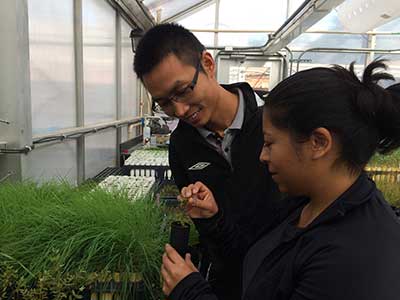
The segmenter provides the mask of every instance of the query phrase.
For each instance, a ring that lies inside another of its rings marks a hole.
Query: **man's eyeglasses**
[[[187,98],[186,97],[189,93],[189,92],[193,91],[197,83],[200,70],[201,63],[201,59],[199,59],[199,60],[196,67],[196,71],[192,80],[191,83],[186,86],[183,90],[176,92],[168,97],[152,99],[152,110],[156,112],[167,111],[172,107],[172,102],[180,103],[184,102]]]

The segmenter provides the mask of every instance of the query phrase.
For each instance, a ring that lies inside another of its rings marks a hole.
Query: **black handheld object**
[[[184,258],[186,253],[188,253],[188,246],[190,229],[190,225],[186,223],[184,224],[183,224],[179,222],[174,222],[171,224],[170,239],[170,245]]]

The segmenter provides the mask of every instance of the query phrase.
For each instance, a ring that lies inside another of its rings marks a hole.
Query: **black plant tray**
[[[170,170],[168,166],[142,166],[127,165],[120,167],[108,167],[103,170],[98,174],[89,180],[89,181],[98,183],[102,181],[106,178],[110,176],[131,176],[131,174],[134,176],[140,176],[149,177],[154,176],[157,181],[162,182],[166,180],[170,180],[168,172]]]
[[[164,204],[168,207],[175,207],[179,206],[179,202],[177,199],[177,195],[165,195],[161,196],[160,193],[163,188],[167,185],[175,185],[174,179],[170,178],[164,178],[163,180],[159,180],[155,189],[155,193],[156,201],[160,203]]]

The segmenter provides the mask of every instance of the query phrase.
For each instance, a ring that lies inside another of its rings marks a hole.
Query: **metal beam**
[[[363,53],[368,54],[372,53],[389,54],[400,55],[400,49],[383,49],[363,48],[311,48],[304,51],[298,56],[297,60],[297,64],[296,71],[299,71],[299,67],[300,65],[301,59],[306,53],[311,52],[332,53]]]
[[[139,0],[108,0],[111,2],[116,4],[118,9],[121,12],[131,20],[135,27],[139,28],[145,31],[147,30],[155,25],[155,20],[146,6]]]
[[[345,0],[308,0],[303,3],[281,27],[272,35],[267,43],[263,48],[263,51],[267,54],[276,52],[287,46],[290,42],[303,33],[309,28],[324,17],[334,8],[340,4]]]
[[[275,32],[275,30],[269,29],[244,29],[246,30],[238,29],[198,29],[188,28],[191,32],[214,33],[265,33],[269,34]],[[317,30],[307,30],[304,34],[339,34],[344,35],[342,34],[349,35],[370,35],[375,36],[379,35],[386,36],[384,35],[393,36],[399,36],[400,32],[379,32],[371,31],[363,33],[358,33],[343,31],[337,31]],[[48,43],[47,40],[46,43]]]
[[[216,7],[215,8],[215,16],[214,25],[214,29],[217,30],[219,29],[219,25],[220,9],[220,0],[215,0]],[[214,47],[217,47],[218,45],[218,31],[215,31],[214,34]]]
[[[0,124],[0,136],[2,141],[7,142],[7,147],[16,148],[32,143],[31,98],[29,48],[28,0],[4,0],[1,2],[0,17],[0,35],[2,39],[0,50],[0,118],[6,121]],[[8,178],[12,180],[19,180],[23,178],[24,168],[26,157],[18,156],[11,156],[0,155],[0,178]]]
[[[74,46],[75,68],[76,101],[76,123],[77,127],[84,126],[84,91],[83,58],[83,32],[82,9],[82,0],[74,0]],[[85,181],[85,138],[86,137],[82,136],[77,139],[76,145],[77,149],[77,183],[79,184]]]
[[[376,47],[377,38],[376,35],[369,35],[367,39],[367,45],[366,47],[370,49],[375,49]],[[365,58],[365,66],[366,66],[374,60],[375,52],[370,52]]]
[[[58,137],[75,136],[93,133],[99,132],[98,131],[113,127],[116,128],[126,125],[131,124],[140,123],[142,117],[135,117],[133,118],[126,118],[119,120],[109,122],[101,123],[85,126],[67,129],[62,130],[54,132],[49,134],[39,135],[33,137],[33,143],[37,143],[42,140],[49,139],[54,137]]]
[[[85,136],[114,128],[119,129],[120,127],[127,126],[137,127],[141,126],[141,118],[137,118],[131,119],[127,118],[123,120],[100,124],[85,127],[68,129],[50,134],[43,135],[37,136],[33,139],[33,144],[24,146],[19,148],[7,148],[7,142],[0,142],[0,154],[27,154],[32,151],[38,148],[38,146],[45,146],[52,145],[58,143],[64,142],[65,140],[78,139]]]
[[[116,12],[116,120],[120,120],[122,116],[122,76],[121,72],[122,64],[122,46],[121,19],[120,15]],[[117,166],[121,165],[120,164],[120,146],[122,139],[122,135],[121,128],[116,128],[116,158]]]

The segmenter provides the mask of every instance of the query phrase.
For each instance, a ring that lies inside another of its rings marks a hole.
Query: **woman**
[[[335,299],[391,300],[400,298],[400,222],[375,185],[363,171],[374,152],[385,154],[400,146],[400,85],[393,86],[386,90],[375,84],[381,79],[393,79],[390,74],[373,72],[378,68],[387,68],[382,61],[375,61],[366,68],[361,82],[356,76],[352,64],[349,71],[339,66],[331,68],[317,68],[299,72],[282,82],[272,90],[266,101],[263,118],[264,144],[260,160],[268,165],[269,170],[281,191],[289,194],[300,205],[279,225],[252,245],[241,244],[240,233],[218,208],[209,189],[199,182],[182,189],[181,196],[189,198],[188,212],[203,233],[213,237],[227,256],[246,250],[247,254],[243,268],[242,299],[286,299],[290,300],[311,299],[316,300]],[[171,300],[216,299],[207,283],[197,272],[187,255],[184,260],[167,244],[161,271],[164,281],[163,291]]]

